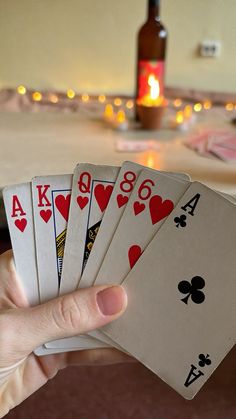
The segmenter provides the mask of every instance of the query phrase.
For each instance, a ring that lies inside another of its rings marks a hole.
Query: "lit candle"
[[[115,118],[114,125],[115,128],[120,131],[124,131],[128,129],[128,123],[125,112],[123,109],[120,109],[117,113]]]
[[[107,122],[111,122],[110,123],[114,121],[114,112],[112,104],[106,104],[104,114],[103,113],[104,118]]]
[[[191,105],[186,105],[184,109],[184,116],[185,120],[189,125],[193,125],[196,121],[196,116],[193,112],[193,109]]]
[[[167,103],[164,97],[160,93],[160,86],[158,78],[154,74],[150,74],[148,78],[148,86],[149,88],[148,93],[141,98],[137,102],[137,108],[143,129],[158,129],[160,128],[164,110]]]
[[[188,130],[190,125],[190,120],[188,115],[186,118],[185,114],[186,110],[182,111],[178,111],[175,116],[175,117],[170,120],[170,124],[171,128],[177,129],[181,131],[186,131]],[[187,109],[187,115],[190,110],[191,109]]]
[[[159,82],[157,78],[154,74],[150,74],[148,78],[148,85],[150,88],[148,94],[146,95],[142,98],[138,100],[138,104],[143,106],[152,107],[158,107],[163,106],[164,102],[164,97],[160,95],[160,87]]]

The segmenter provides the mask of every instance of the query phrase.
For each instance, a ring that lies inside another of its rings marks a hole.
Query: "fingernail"
[[[106,288],[101,291],[97,293],[97,303],[99,308],[103,315],[108,316],[112,315],[117,314],[123,310],[127,303],[127,299],[126,294],[123,288],[119,286],[111,286],[113,287]]]

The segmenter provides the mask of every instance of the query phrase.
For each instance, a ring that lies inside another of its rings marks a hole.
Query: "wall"
[[[133,94],[134,89],[135,57],[135,43],[137,29],[144,20],[146,12],[146,0],[0,0],[0,87],[15,86],[21,83],[33,88],[60,89],[64,90],[71,87],[79,91]],[[167,82],[168,86],[186,87],[217,91],[236,92],[236,4],[235,0],[162,0],[162,18],[169,31]],[[199,58],[195,52],[200,41],[207,38],[222,40],[222,53],[220,59]]]

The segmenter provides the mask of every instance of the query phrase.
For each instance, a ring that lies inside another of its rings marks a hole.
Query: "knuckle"
[[[67,296],[60,298],[56,307],[56,310],[53,311],[53,317],[54,321],[58,328],[66,332],[74,331],[78,331],[81,327],[86,321],[86,312],[81,306],[73,295]]]

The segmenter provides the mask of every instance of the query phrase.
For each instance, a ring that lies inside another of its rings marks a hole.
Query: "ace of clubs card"
[[[188,189],[166,222],[148,246],[142,257],[133,268],[123,283],[128,295],[129,303],[127,310],[122,317],[112,324],[105,326],[102,330],[117,343],[143,363],[184,397],[190,400],[197,393],[235,343],[236,329],[236,307],[235,303],[236,283],[235,279],[236,263],[235,253],[236,243],[236,216],[235,205],[200,183],[194,182]]]

